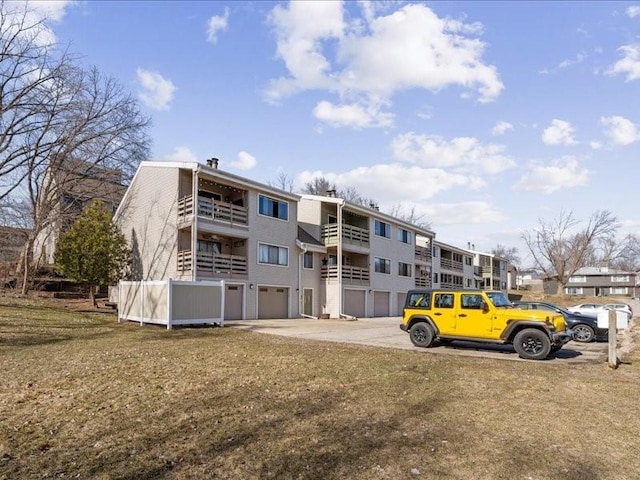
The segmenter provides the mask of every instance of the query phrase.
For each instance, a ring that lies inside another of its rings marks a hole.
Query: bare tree
[[[416,211],[416,207],[413,205],[409,211],[405,211],[402,204],[398,203],[391,207],[389,214],[394,217],[399,219],[405,222],[426,230],[431,230],[432,227],[430,222],[426,221],[424,214],[418,214]]]
[[[315,177],[312,181],[306,182],[304,186],[302,191],[307,194],[323,196],[327,195],[327,192],[336,191],[337,195],[337,188],[335,184],[330,182],[326,177]]]
[[[492,249],[491,253],[506,260],[510,265],[518,266],[521,261],[518,251],[517,247],[508,247],[498,243],[494,249]]]
[[[316,177],[311,181],[307,182],[303,188],[303,193],[324,196],[329,192],[334,191],[337,197],[342,198],[348,202],[367,207],[377,208],[377,203],[372,199],[363,196],[353,187],[349,187],[342,189],[338,189],[335,183],[331,183],[326,177]]]
[[[563,293],[570,277],[579,269],[587,265],[586,263],[595,250],[615,236],[618,226],[617,218],[610,211],[598,211],[591,215],[586,226],[580,230],[580,221],[575,219],[572,212],[561,211],[558,217],[550,223],[540,218],[538,228],[531,231],[524,231],[522,238],[532,255],[536,267],[547,277],[557,279],[558,285],[557,293]]]
[[[269,186],[283,190],[289,192],[293,192],[294,186],[294,180],[288,174],[284,172],[280,172],[274,181],[267,182]]]
[[[23,293],[27,290],[29,273],[38,261],[30,256],[36,239],[69,214],[77,215],[77,205],[62,203],[64,193],[73,191],[76,201],[90,200],[95,191],[87,191],[87,179],[94,177],[104,190],[111,184],[117,188],[132,175],[139,162],[148,155],[149,141],[146,131],[150,121],[140,114],[136,101],[113,79],[103,75],[95,68],[86,70],[75,65],[74,59],[65,53],[55,56],[53,45],[43,44],[41,32],[45,27],[45,21],[34,21],[27,4],[11,4],[2,2],[0,8],[0,199],[23,199],[29,204],[31,227],[22,261]],[[122,181],[107,181],[114,172],[119,172]],[[21,10],[15,5],[24,5]]]

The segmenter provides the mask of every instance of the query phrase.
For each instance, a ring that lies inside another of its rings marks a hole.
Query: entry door
[[[457,307],[457,320],[456,331],[461,335],[479,337],[485,338],[492,334],[492,313],[483,311],[483,297],[479,294],[468,294],[462,293],[460,296],[460,303]]]
[[[234,320],[243,318],[243,285],[239,285],[227,284],[225,291],[225,320]]]
[[[310,316],[314,315],[313,314],[313,290],[304,288],[303,293],[303,314]]]

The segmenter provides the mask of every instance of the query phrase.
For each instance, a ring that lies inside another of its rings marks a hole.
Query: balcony
[[[428,277],[415,277],[415,287],[418,288],[431,288],[432,284],[431,279]]]
[[[342,238],[343,242],[352,245],[368,248],[370,239],[368,230],[362,228],[344,224],[342,227]],[[321,237],[324,244],[328,246],[338,244],[338,224],[326,224],[322,226]]]
[[[231,224],[248,225],[248,208],[239,206],[229,203],[216,200],[212,200],[204,197],[198,197],[197,208],[198,216],[216,221],[226,222]],[[184,220],[193,214],[193,197],[189,195],[178,200],[178,219]]]
[[[431,249],[426,247],[416,246],[415,249],[415,260],[427,263],[431,262],[432,258],[432,254]]]
[[[342,278],[343,282],[349,284],[368,285],[370,276],[368,268],[356,267],[342,265]],[[323,266],[321,270],[321,278],[324,280],[338,280],[338,265],[332,265],[330,266]]]
[[[197,257],[197,273],[215,277],[247,277],[247,258],[243,256],[220,254],[214,254],[202,252],[198,252]],[[192,250],[184,250],[178,252],[178,271],[183,272],[192,270]]]
[[[456,261],[451,259],[445,258],[441,258],[440,263],[441,268],[442,268],[450,270],[463,271],[463,263],[460,261]]]

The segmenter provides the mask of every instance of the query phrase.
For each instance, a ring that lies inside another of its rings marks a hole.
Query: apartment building
[[[432,270],[432,287],[436,288],[449,289],[478,288],[474,281],[474,277],[473,254],[466,250],[438,241],[434,241],[432,255],[433,255]]]
[[[142,162],[114,217],[132,247],[134,260],[132,269],[134,280],[225,280],[225,319],[283,318],[298,317],[300,313],[299,290],[303,251],[324,251],[322,245],[313,243],[306,237],[298,239],[297,209],[299,196],[219,170],[216,159],[211,159],[206,164],[196,163]]]
[[[570,277],[565,289],[565,294],[570,295],[600,296],[619,295],[636,297],[637,291],[640,284],[640,279],[635,272],[623,271],[606,267],[585,267],[578,270],[575,274]]]
[[[507,260],[493,254],[484,252],[476,251],[473,245],[468,245],[472,249],[467,251],[473,256],[474,276],[474,282],[475,288],[487,290],[507,290],[509,286],[508,283],[508,264]]]
[[[431,267],[430,247],[435,234],[380,212],[375,206],[368,207],[357,205],[335,197],[335,192],[328,192],[328,196],[302,195],[298,208],[299,226],[313,238],[318,238],[327,251],[308,254],[303,269],[303,296],[310,299],[309,310],[304,311],[314,316],[325,315],[332,317],[377,317],[401,314],[407,291],[418,286],[427,286]]]

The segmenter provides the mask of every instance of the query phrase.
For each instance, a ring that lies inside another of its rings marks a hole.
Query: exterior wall
[[[138,171],[117,213],[116,223],[121,229],[133,251],[133,262],[132,275],[134,280],[163,280],[171,278],[179,278],[177,272],[177,210],[179,169],[174,167],[143,166]]]
[[[322,211],[322,203],[318,201],[304,198],[301,198],[298,204],[298,223],[301,227],[315,238],[320,240],[321,236],[321,225],[327,222],[322,217],[321,213]]]

